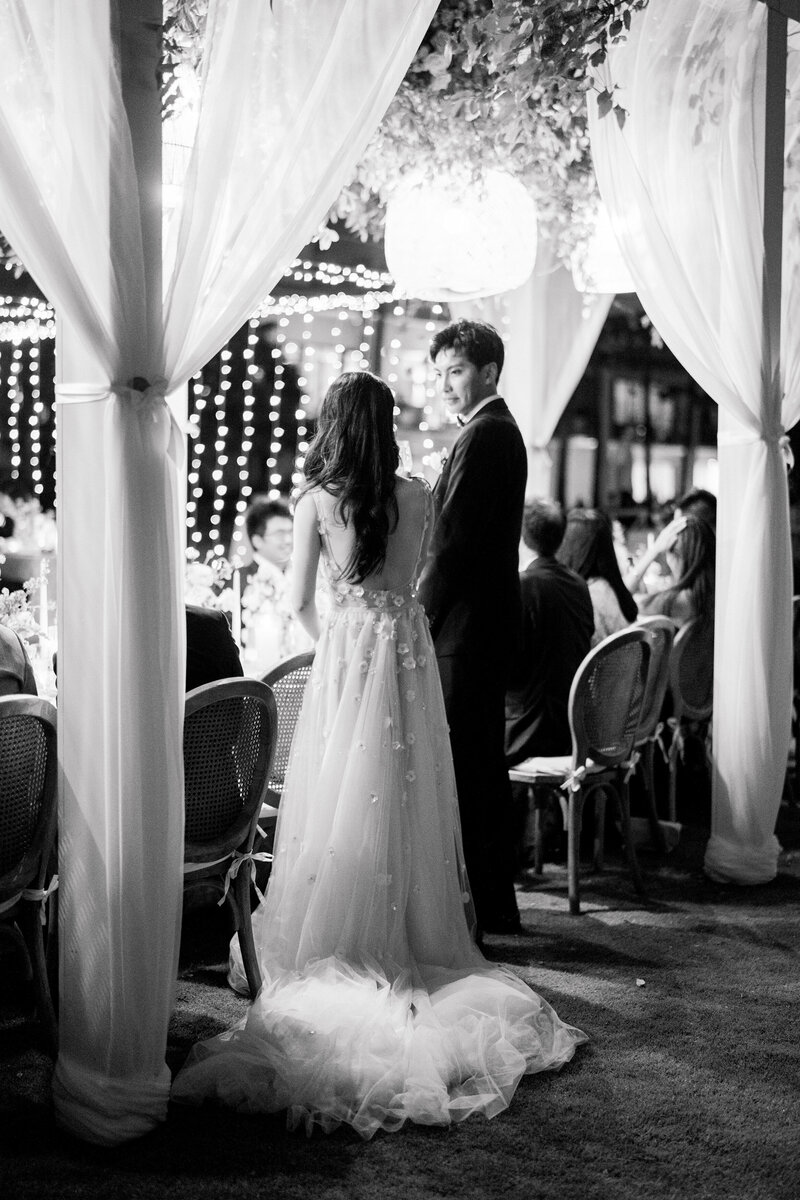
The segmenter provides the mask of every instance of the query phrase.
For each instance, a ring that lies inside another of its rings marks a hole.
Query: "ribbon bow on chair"
[[[620,766],[626,768],[626,773],[624,777],[624,783],[628,784],[635,772],[638,764],[641,758],[641,755],[639,751],[634,750],[630,759],[626,762],[621,763]]]
[[[256,882],[256,861],[272,862],[274,857],[271,853],[263,851],[257,852],[251,851],[244,853],[234,850],[231,863],[226,873],[223,893],[221,898],[218,902],[218,906],[222,905],[226,900],[231,884],[243,863],[250,861],[251,879],[260,902],[265,899]]]
[[[49,897],[58,889],[59,883],[59,879],[56,873],[51,879],[47,887],[43,889],[35,888],[27,888],[22,892],[22,896],[25,900],[41,902],[40,917],[42,925],[46,924],[46,903]]]
[[[650,739],[653,743],[659,747],[665,764],[667,764],[669,760],[668,752],[664,741],[663,734],[665,726],[665,721],[659,721]]]
[[[577,792],[580,788],[588,772],[586,764],[582,764],[572,770],[564,781],[560,786],[561,789],[566,791]]]
[[[683,757],[684,732],[681,723],[674,717],[667,718],[667,726],[672,732],[672,739],[669,750],[669,761],[675,762],[679,754]]]

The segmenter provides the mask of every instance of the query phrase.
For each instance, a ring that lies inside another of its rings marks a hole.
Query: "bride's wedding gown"
[[[248,1113],[288,1110],[288,1124],[332,1128],[345,1121],[365,1137],[412,1122],[447,1125],[479,1111],[491,1117],[507,1106],[522,1075],[561,1067],[586,1035],[561,1021],[551,1006],[508,970],[487,962],[472,940],[467,918],[472,909],[463,856],[447,724],[429,627],[415,594],[432,510],[427,484],[402,480],[405,496],[378,583],[405,578],[406,586],[356,586],[339,580],[345,526],[337,525],[330,496],[315,492],[324,567],[332,594],[297,730],[276,832],[276,853],[266,897],[252,918],[264,984],[243,1021],[233,1030],[195,1047],[173,1086],[173,1099],[193,1104],[210,1099]],[[231,983],[246,988],[235,938],[231,958]]]

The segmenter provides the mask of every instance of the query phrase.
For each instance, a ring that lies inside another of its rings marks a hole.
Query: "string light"
[[[55,314],[50,305],[45,301],[34,298],[22,297],[0,296],[0,342],[10,342],[17,345],[24,341],[37,342],[43,338],[53,339],[55,335]]]
[[[246,377],[242,383],[242,437],[239,453],[236,460],[239,497],[236,502],[234,524],[232,535],[232,558],[237,566],[241,563],[244,537],[244,525],[247,503],[244,492],[248,485],[250,476],[249,461],[253,445],[252,440],[255,431],[254,422],[254,407],[255,397],[252,384],[260,369],[252,362],[259,339],[258,336],[259,320],[252,317],[248,324],[247,347],[242,353],[242,357],[246,364]]]
[[[34,494],[40,498],[43,492],[42,473],[40,468],[41,456],[41,420],[44,407],[40,399],[38,365],[39,350],[38,343],[31,342],[28,348],[28,380],[32,410],[28,420],[30,428],[30,447],[29,462]]]
[[[9,418],[8,427],[12,453],[11,460],[12,469],[10,477],[14,480],[20,480],[21,450],[20,417],[21,400],[18,388],[18,377],[20,366],[21,350],[15,349],[12,353],[12,360],[9,365],[7,379],[9,407]]]
[[[187,481],[187,541],[195,545],[202,542],[203,534],[197,527],[196,517],[198,502],[203,494],[203,489],[199,485],[202,455],[205,448],[200,437],[200,415],[206,404],[206,399],[209,389],[203,386],[202,373],[198,372],[192,378],[189,392],[190,414],[189,418],[188,435],[192,443],[192,450]]]
[[[225,472],[223,468],[225,464],[220,462],[221,457],[227,459],[225,453],[225,436],[228,430],[225,424],[226,394],[230,388],[230,382],[227,376],[230,372],[230,350],[226,348],[220,352],[220,377],[219,388],[213,399],[214,408],[213,417],[215,423],[212,460],[214,464],[211,474],[214,490],[212,505],[213,510],[209,518],[210,527],[208,533],[214,555],[221,553],[220,534],[221,514],[219,508],[220,495],[223,494]]]

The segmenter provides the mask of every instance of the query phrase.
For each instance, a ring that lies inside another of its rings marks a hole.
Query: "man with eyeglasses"
[[[245,517],[245,527],[253,552],[253,561],[242,569],[241,584],[243,657],[245,674],[260,677],[280,661],[309,648],[311,643],[296,619],[290,600],[291,560],[293,545],[293,520],[290,508],[284,501],[258,498],[250,506]]]

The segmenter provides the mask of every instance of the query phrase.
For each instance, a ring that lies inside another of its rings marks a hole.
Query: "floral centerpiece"
[[[54,667],[55,642],[50,635],[46,580],[47,574],[47,559],[42,559],[42,572],[39,576],[26,580],[21,587],[12,590],[7,587],[0,589],[0,623],[15,631],[26,647],[35,676],[39,696],[55,699],[56,683]],[[0,554],[0,563],[5,561]]]
[[[24,583],[21,588],[10,591],[8,587],[0,589],[0,622],[17,632],[26,644],[37,644],[43,631],[33,605],[31,597],[41,587],[42,579],[32,578]]]
[[[51,628],[51,613],[55,606],[48,598],[48,579],[51,561],[56,549],[56,525],[53,511],[44,512],[38,499],[18,499],[0,492],[0,514],[7,519],[8,536],[0,536],[0,584],[11,581],[13,585],[0,588],[0,623],[14,630],[25,644],[34,670],[40,695],[55,695],[55,681],[52,664],[56,637]]]
[[[51,554],[55,552],[57,544],[56,522],[54,512],[42,510],[40,502],[36,499],[16,499],[4,493],[0,493],[0,514],[14,524],[8,536],[0,535],[6,551],[22,555]]]
[[[209,551],[201,562],[200,553],[190,546],[186,551],[185,584],[185,603],[219,610],[230,613],[233,609],[233,591],[230,583],[233,573],[233,566],[226,558]]]

